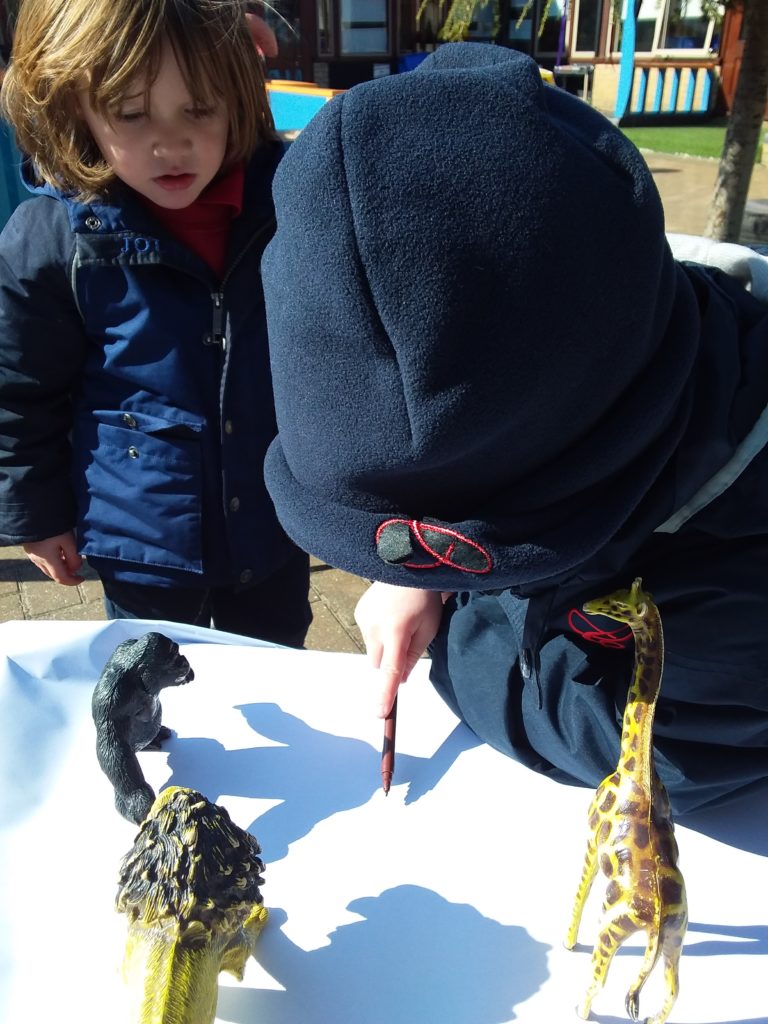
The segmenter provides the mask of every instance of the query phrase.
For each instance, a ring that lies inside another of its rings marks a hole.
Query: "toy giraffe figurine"
[[[677,866],[678,853],[668,795],[654,768],[652,736],[654,713],[663,671],[663,636],[659,612],[649,595],[642,590],[642,580],[636,579],[630,588],[584,604],[586,613],[608,616],[631,627],[635,642],[635,665],[624,714],[619,761],[615,772],[606,778],[597,789],[589,811],[590,834],[584,868],[565,945],[569,949],[575,946],[583,908],[599,865],[608,880],[599,937],[592,956],[593,980],[577,1013],[587,1019],[593,999],[604,983],[614,954],[627,937],[640,930],[647,931],[648,941],[638,976],[627,992],[626,1008],[631,1020],[638,1021],[639,993],[659,958],[663,955],[666,990],[664,1006],[645,1024],[664,1024],[678,995],[678,966],[688,920],[684,880]]]

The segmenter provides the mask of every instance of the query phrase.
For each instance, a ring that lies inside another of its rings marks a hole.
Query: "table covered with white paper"
[[[174,731],[162,750],[139,753],[143,773],[156,792],[169,784],[194,788],[226,808],[235,822],[258,838],[266,866],[263,896],[271,915],[241,983],[222,973],[216,1021],[243,1024],[568,1024],[591,978],[590,957],[605,888],[598,874],[574,952],[562,947],[585,852],[590,791],[545,780],[477,741],[431,688],[425,659],[400,691],[395,774],[389,796],[383,794],[379,769],[383,724],[375,715],[373,672],[364,656],[286,650],[202,629],[150,622],[77,623],[24,621],[0,625],[0,1020],[6,1024],[64,1020],[84,1024],[120,1021],[125,920],[114,909],[118,867],[138,830],[115,811],[111,786],[97,765],[90,696],[104,664],[119,642],[155,629],[178,641],[196,673],[191,684],[162,692],[163,722]],[[676,828],[691,917],[680,968],[680,993],[670,1024],[767,1024],[768,1014],[768,811],[764,798],[753,798],[681,820]],[[642,958],[644,935],[638,934],[620,948],[591,1016],[603,1024],[625,1021],[624,996]],[[660,967],[641,994],[641,1020],[664,1001]]]

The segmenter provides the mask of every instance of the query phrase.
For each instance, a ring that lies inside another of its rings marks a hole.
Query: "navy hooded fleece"
[[[274,178],[278,230],[264,257],[263,272],[279,433],[266,458],[266,479],[282,524],[298,544],[328,562],[364,577],[405,586],[457,591],[432,649],[434,682],[457,711],[486,741],[554,777],[595,785],[614,766],[632,651],[601,647],[576,615],[584,600],[626,586],[639,574],[663,611],[668,659],[657,721],[659,765],[677,810],[710,802],[768,776],[768,646],[762,625],[768,615],[768,469],[759,444],[726,493],[691,516],[677,514],[724,468],[735,464],[768,399],[768,309],[723,274],[674,262],[664,236],[662,208],[650,172],[635,147],[601,115],[563,91],[543,85],[535,63],[515,51],[475,43],[443,46],[412,72],[360,85],[328,104],[294,143]]]

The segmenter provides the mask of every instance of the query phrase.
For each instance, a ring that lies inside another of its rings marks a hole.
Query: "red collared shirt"
[[[167,230],[207,262],[220,278],[223,274],[228,240],[232,220],[241,212],[243,196],[245,169],[242,162],[221,177],[214,180],[196,200],[186,208],[177,210],[164,208],[145,198],[145,203]]]

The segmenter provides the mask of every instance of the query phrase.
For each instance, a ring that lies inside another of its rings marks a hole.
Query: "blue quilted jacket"
[[[165,585],[235,585],[258,580],[280,568],[294,548],[279,526],[263,482],[262,462],[275,428],[260,269],[261,254],[275,227],[269,187],[283,148],[277,145],[261,150],[247,168],[243,211],[233,223],[224,277],[220,282],[205,262],[161,228],[136,195],[126,192],[114,203],[84,205],[46,186],[18,207],[0,236],[0,542],[14,544],[47,538],[77,527],[79,548],[102,577]]]

